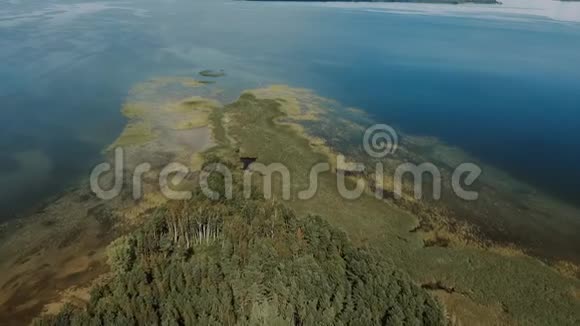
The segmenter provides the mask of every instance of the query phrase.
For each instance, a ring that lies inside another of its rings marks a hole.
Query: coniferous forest
[[[440,305],[423,289],[413,283],[390,263],[379,259],[370,251],[352,246],[345,233],[332,227],[320,217],[297,218],[292,211],[280,203],[255,198],[249,199],[238,197],[227,200],[212,201],[197,193],[190,201],[171,202],[153,212],[150,220],[131,233],[113,242],[107,250],[112,277],[92,289],[90,300],[86,307],[67,306],[57,315],[44,317],[35,321],[34,325],[441,325],[446,323]],[[220,180],[216,178],[209,181],[219,188]]]

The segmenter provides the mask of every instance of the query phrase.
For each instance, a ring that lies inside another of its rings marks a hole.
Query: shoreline
[[[193,170],[201,168],[201,163],[190,156],[191,141],[177,136],[204,127],[211,135],[211,143],[205,142],[198,152],[205,156],[214,155],[237,162],[237,148],[256,156],[264,164],[281,161],[298,174],[292,188],[300,189],[306,181],[299,173],[312,162],[331,161],[339,152],[348,153],[312,131],[328,132],[327,137],[337,128],[349,135],[356,135],[362,126],[344,119],[333,110],[338,103],[321,97],[308,90],[279,85],[245,92],[237,100],[224,106],[202,96],[191,97],[201,90],[194,82],[169,78],[142,83],[129,98],[122,112],[129,117],[128,126],[146,121],[152,128],[122,133],[119,137],[127,147],[128,171],[145,160],[153,161],[154,170],[172,160],[190,165]],[[464,240],[465,234],[445,228],[446,220],[434,221],[436,228],[427,232],[420,231],[421,217],[415,210],[431,209],[430,203],[407,206],[389,200],[379,201],[366,195],[358,202],[341,202],[334,191],[335,173],[323,176],[321,194],[310,201],[292,200],[286,203],[302,217],[311,213],[325,215],[331,224],[346,231],[357,246],[371,246],[407,271],[417,283],[435,291],[447,289],[448,295],[436,294],[449,304],[458,300],[464,302],[469,312],[454,309],[453,313],[464,317],[474,310],[498,313],[493,306],[485,305],[490,300],[500,300],[512,308],[531,299],[510,295],[528,286],[549,286],[557,292],[580,284],[578,279],[570,279],[517,249],[500,246],[481,246]],[[54,313],[65,300],[76,300],[73,289],[84,289],[107,272],[105,248],[111,240],[130,231],[147,219],[151,211],[167,201],[157,194],[153,174],[145,179],[146,197],[135,203],[127,192],[111,202],[103,203],[85,189],[74,190],[48,206],[45,212],[8,236],[12,241],[11,250],[3,239],[0,251],[8,259],[2,262],[3,272],[0,278],[4,298],[0,298],[6,313],[13,315],[20,310],[21,317],[44,308]],[[472,271],[462,263],[466,258],[490,271],[480,280],[464,279]],[[501,268],[508,268],[525,283],[514,283],[508,291],[499,281]],[[181,89],[185,94],[172,100],[164,96],[169,83]],[[57,290],[42,288],[43,281],[59,280]],[[40,300],[26,297],[16,293],[38,293],[42,293]],[[349,110],[364,121],[368,121],[363,112]],[[500,312],[499,319],[522,318]],[[446,246],[441,246],[441,239],[455,235]],[[140,100],[150,99],[154,102],[145,108]],[[410,153],[409,143],[403,143],[403,153]],[[473,290],[478,296],[458,297]],[[414,138],[413,143],[429,143],[424,139]],[[267,136],[271,145],[266,147],[263,139]],[[555,293],[543,293],[548,297],[537,300],[546,300]],[[553,309],[565,309],[569,306],[557,306]],[[158,155],[160,149],[164,152],[171,155]],[[195,184],[195,179],[188,180],[187,184]],[[193,124],[180,125],[183,120]]]
[[[379,0],[375,1],[369,0],[306,0],[246,0],[244,1],[263,2],[284,2],[307,3],[317,3],[315,2],[324,3],[332,2],[359,3],[397,3],[420,4],[439,4],[450,5],[473,4],[482,4],[489,5],[487,4],[501,5],[502,2],[495,0],[407,0],[409,1],[401,0]],[[561,0],[564,1],[580,1],[578,0]]]

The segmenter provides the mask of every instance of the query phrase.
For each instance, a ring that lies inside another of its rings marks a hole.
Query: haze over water
[[[580,185],[580,171],[576,167],[580,161],[580,69],[577,58],[580,51],[580,4],[560,4],[566,8],[560,11],[536,5],[549,2],[533,1],[527,11],[522,2],[508,2],[503,7],[378,4],[299,4],[228,1],[95,1],[5,1],[0,7],[0,209],[1,219],[6,220],[88,176],[93,165],[102,161],[101,150],[117,137],[125,123],[119,109],[131,85],[154,76],[178,75],[196,77],[201,69],[224,69],[228,75],[216,82],[225,89],[224,99],[233,100],[241,90],[274,83],[310,88],[322,95],[370,112],[378,121],[388,123],[407,133],[435,136],[545,191],[572,202],[577,201]]]

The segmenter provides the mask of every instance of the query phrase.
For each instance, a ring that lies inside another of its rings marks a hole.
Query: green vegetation
[[[356,248],[349,241],[346,234],[332,227],[320,217],[296,218],[293,211],[276,202],[236,197],[230,200],[210,201],[198,193],[191,201],[171,203],[158,209],[152,218],[136,231],[113,242],[108,249],[109,262],[114,276],[108,281],[94,289],[86,310],[68,306],[55,316],[48,316],[35,321],[36,325],[307,325],[445,325],[443,313],[436,301],[389,262],[379,259],[368,250]],[[209,182],[216,190],[223,183],[215,173]]]
[[[304,91],[278,87],[244,92],[236,102],[207,111],[216,146],[190,159],[195,170],[203,163],[224,162],[233,169],[236,181],[241,178],[239,166],[240,156],[250,155],[263,164],[282,162],[290,170],[292,199],[282,205],[254,197],[248,200],[237,197],[228,201],[211,202],[198,194],[189,202],[160,204],[142,214],[146,224],[113,243],[107,252],[114,277],[96,287],[86,309],[69,306],[58,315],[38,320],[36,325],[103,324],[267,324],[395,324],[444,324],[441,309],[426,292],[437,295],[445,307],[445,315],[458,324],[580,325],[580,281],[564,276],[547,265],[518,251],[495,251],[468,245],[441,246],[435,233],[429,240],[417,231],[421,225],[418,215],[425,213],[418,205],[405,205],[400,201],[379,201],[367,193],[357,200],[345,200],[337,193],[336,176],[332,171],[320,174],[317,195],[309,200],[298,200],[296,193],[309,187],[308,170],[315,164],[331,160],[334,153],[326,144],[336,144],[344,141],[321,134],[305,134],[330,116],[321,111],[316,96]],[[279,198],[281,191],[280,179],[274,174],[274,198]],[[254,186],[261,187],[261,174],[255,174]],[[211,179],[212,189],[220,188],[221,180]],[[235,197],[243,192],[238,189],[233,191]],[[316,115],[317,119],[299,119]],[[312,136],[323,137],[326,143]],[[349,180],[348,188],[355,188]],[[346,235],[335,228],[347,231]]]
[[[121,111],[122,112],[124,116],[130,119],[138,119],[142,118],[146,114],[147,108],[137,103],[126,103],[123,107]]]
[[[350,238],[356,245],[367,245],[384,257],[394,261],[395,265],[405,270],[417,283],[426,284],[440,282],[454,291],[454,295],[463,295],[468,300],[487,307],[498,307],[511,318],[511,322],[529,325],[578,325],[580,321],[580,301],[574,294],[580,287],[580,282],[576,279],[565,277],[540,261],[524,255],[518,256],[472,247],[426,247],[422,235],[412,231],[420,224],[413,207],[401,207],[399,203],[379,201],[368,195],[353,201],[345,200],[338,194],[335,175],[330,172],[320,174],[317,196],[310,200],[297,200],[296,192],[308,188],[308,170],[317,163],[323,162],[329,158],[312,146],[307,135],[298,128],[275,122],[288,120],[283,107],[287,102],[261,98],[261,91],[251,91],[243,94],[239,100],[225,107],[226,133],[234,142],[233,147],[258,158],[258,162],[265,164],[281,162],[290,170],[292,178],[291,183],[293,198],[287,204],[302,216],[313,214],[324,216],[331,225],[347,230]],[[274,176],[274,193],[281,194],[279,182]],[[349,189],[355,188],[351,183]]]
[[[197,96],[184,100],[177,104],[169,107],[170,110],[176,112],[186,114],[177,124],[175,127],[176,130],[184,130],[198,128],[207,126],[209,123],[209,117],[212,111],[220,107],[221,106],[219,102]]]
[[[148,142],[156,138],[156,133],[152,129],[150,123],[143,121],[136,122],[127,124],[120,137],[116,140],[114,144],[108,148],[111,149],[118,147],[140,145]]]
[[[199,96],[195,96],[189,98],[182,101],[177,105],[170,109],[180,112],[189,112],[193,110],[198,110],[202,108],[210,110],[221,107],[220,103],[217,101],[205,98]]]
[[[193,129],[207,126],[210,113],[206,109],[205,111],[200,109],[197,114],[188,119],[189,120],[180,121],[175,128],[177,130],[182,130]]]

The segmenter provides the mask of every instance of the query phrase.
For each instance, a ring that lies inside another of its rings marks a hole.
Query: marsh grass
[[[201,153],[193,153],[195,154],[191,155],[190,164],[190,168],[194,171],[198,171],[202,168],[204,163],[204,159]]]
[[[143,118],[147,112],[147,108],[143,105],[135,102],[127,102],[123,107],[121,111],[124,116],[130,119],[134,119]]]
[[[499,250],[488,250],[485,246],[471,245],[445,229],[426,232],[412,232],[419,223],[418,218],[393,202],[379,201],[366,194],[356,201],[343,200],[336,191],[336,178],[332,172],[320,175],[318,192],[314,199],[303,201],[293,198],[288,204],[301,214],[319,214],[325,216],[330,223],[346,231],[355,243],[370,247],[404,268],[419,284],[439,280],[451,285],[455,290],[474,302],[474,311],[458,311],[458,319],[475,320],[467,317],[469,313],[480,314],[483,319],[488,310],[500,305],[509,318],[517,323],[546,325],[547,324],[574,325],[580,323],[580,302],[569,295],[570,289],[580,286],[578,280],[565,277],[547,265],[524,254],[509,255]],[[258,162],[266,164],[282,161],[292,173],[292,193],[308,187],[307,172],[316,163],[328,161],[330,157],[312,148],[325,148],[322,152],[334,152],[330,148],[307,135],[304,128],[297,127],[288,122],[295,110],[282,110],[283,106],[289,102],[287,98],[277,101],[270,91],[245,92],[239,100],[225,107],[226,119],[220,118],[217,122],[228,121],[226,130],[218,127],[225,148],[239,148],[241,152],[258,158]],[[436,245],[425,248],[425,239],[434,241],[442,238],[454,245],[445,248]],[[279,179],[274,178],[274,192],[280,196],[281,190]],[[225,133],[235,140],[235,146],[227,139]],[[260,176],[256,176],[257,185],[261,180]],[[305,112],[300,111],[301,115],[312,116]],[[500,313],[498,318],[505,318],[504,314]]]
[[[181,116],[178,120],[174,128],[176,130],[186,130],[208,126],[210,123],[210,116],[214,109],[221,107],[220,103],[214,100],[197,96],[194,96],[167,107],[168,110],[175,113],[181,114]]]
[[[138,121],[136,122],[132,122],[127,125],[120,136],[117,139],[109,148],[109,150],[119,147],[140,145],[151,141],[157,137],[157,133],[153,130],[150,123],[145,121]]]
[[[564,275],[522,252],[511,254],[462,242],[457,233],[437,228],[439,221],[433,221],[434,227],[418,231],[421,221],[418,215],[429,205],[410,201],[407,206],[390,200],[378,201],[368,193],[353,201],[343,199],[337,192],[336,174],[329,172],[321,174],[318,192],[313,199],[305,201],[293,197],[288,203],[302,218],[311,214],[323,216],[332,226],[344,230],[355,246],[366,248],[401,268],[418,284],[442,283],[454,293],[431,291],[445,303],[452,320],[468,325],[478,322],[492,324],[580,325],[580,281]],[[257,157],[260,163],[284,163],[292,173],[292,194],[309,187],[308,172],[315,163],[332,162],[341,139],[329,139],[313,134],[306,124],[329,119],[324,107],[333,104],[305,91],[279,86],[244,93],[236,101],[224,107],[216,106],[207,111],[207,122],[212,131],[215,146],[202,153],[188,156],[193,171],[199,168],[206,162],[225,161],[234,166],[242,153]],[[98,263],[103,256],[102,223],[95,218],[85,218],[89,202],[73,203],[62,201],[48,209],[52,218],[49,226],[38,224],[25,227],[9,240],[14,244],[0,246],[0,257],[18,257],[25,263],[15,268],[5,261],[2,266],[11,272],[0,277],[7,290],[1,292],[0,299],[13,300],[1,307],[0,312],[33,302],[34,307],[19,313],[18,318],[29,318],[42,308],[42,304],[55,299],[54,290],[46,286],[50,281],[58,291],[79,283],[79,274],[85,282],[104,272]],[[115,210],[124,223],[139,223],[148,218],[155,209],[166,204],[166,199],[157,192],[146,190],[144,200],[116,203]],[[139,108],[130,106],[124,114],[133,119],[113,146],[142,144],[158,136]],[[75,240],[80,243],[55,250],[45,245],[54,242],[54,248],[71,232],[76,232],[80,224],[83,234]],[[175,79],[161,79],[142,86],[142,91],[152,96],[160,92],[159,87],[177,83]],[[200,98],[193,99],[177,113],[188,115],[191,109],[203,106]],[[281,193],[280,178],[274,178],[274,193],[278,198]],[[177,79],[179,85],[198,85],[188,80]],[[442,238],[450,241],[446,248],[436,244]],[[255,186],[261,187],[262,176],[255,175]],[[425,247],[425,239],[434,241],[434,245]],[[39,266],[50,265],[44,272]],[[87,254],[96,250],[98,255]],[[347,186],[354,187],[350,179]],[[160,113],[156,118],[166,117]]]
[[[202,109],[211,110],[222,106],[218,101],[212,99],[206,98],[199,96],[194,96],[181,101],[176,105],[170,107],[170,109],[179,112],[186,112],[184,113],[190,112],[193,110],[198,110]]]
[[[564,275],[566,275],[572,278],[575,278],[580,279],[580,268],[579,266],[574,264],[567,261],[559,261],[554,264],[555,268]]]
[[[182,121],[179,122],[175,127],[176,130],[185,130],[198,128],[207,126],[208,125],[209,113],[204,112],[200,112],[200,113],[193,117],[188,118],[188,120]]]

